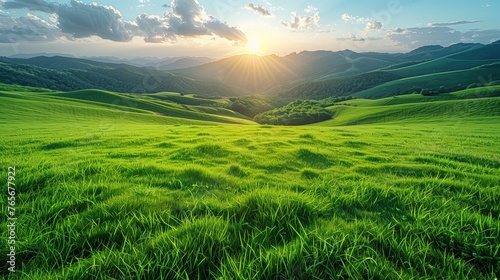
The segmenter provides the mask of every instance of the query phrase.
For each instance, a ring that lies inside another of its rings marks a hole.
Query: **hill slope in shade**
[[[464,88],[471,84],[487,84],[487,83],[500,80],[500,64],[493,64],[473,68],[465,70],[461,70],[422,75],[399,79],[375,86],[375,87],[357,92],[351,95],[361,98],[381,98],[389,96],[412,93],[414,91],[420,91],[420,89],[439,90],[440,87],[444,87],[446,90],[451,91],[456,88]]]
[[[143,68],[122,64],[110,64],[72,58],[56,57],[37,57],[29,59],[16,59],[0,58],[0,82],[10,84],[18,84],[28,86],[49,88],[55,90],[61,90],[65,91],[94,88],[119,92],[144,93],[151,93],[169,91],[197,94],[207,96],[231,96],[239,94],[231,85],[227,86],[215,81],[200,81],[180,76],[151,68]]]

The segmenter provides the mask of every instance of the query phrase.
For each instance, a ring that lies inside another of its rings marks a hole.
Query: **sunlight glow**
[[[247,48],[248,52],[253,53],[255,53],[259,51],[260,49],[260,42],[258,40],[254,39],[250,39],[247,44]]]

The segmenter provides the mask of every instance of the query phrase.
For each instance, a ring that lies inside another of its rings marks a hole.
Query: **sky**
[[[500,0],[458,0],[454,1],[434,0],[321,0],[299,1],[273,0],[176,0],[169,1],[143,0],[122,1],[118,0],[60,0],[56,1],[36,0],[0,0],[0,56],[7,56],[19,53],[59,53],[80,56],[111,56],[127,58],[144,57],[168,57],[191,56],[220,58],[249,53],[260,55],[276,54],[281,56],[305,50],[330,50],[334,51],[348,49],[359,52],[406,52],[425,45],[439,45],[446,46],[457,43],[490,43],[500,39],[500,21],[496,18],[500,7]]]

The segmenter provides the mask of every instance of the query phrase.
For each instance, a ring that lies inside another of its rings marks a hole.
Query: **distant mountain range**
[[[0,57],[0,83],[15,84],[65,91],[88,89],[101,89],[119,92],[138,93],[169,92],[192,93],[205,96],[234,96],[239,94],[240,90],[216,81],[206,80],[195,80],[152,67],[139,67],[124,63],[120,64],[94,61],[86,59],[57,56],[40,56],[27,59]]]
[[[158,59],[144,58],[130,60],[107,57],[80,58],[48,55],[32,57],[20,55],[13,57],[0,57],[0,82],[41,87],[64,91],[88,88],[104,89],[119,92],[146,93],[169,91],[184,93],[192,93],[202,96],[237,96],[253,94],[261,94],[277,99],[319,99],[335,96],[350,95],[375,98],[388,96],[426,89],[431,90],[444,90],[464,87],[474,83],[483,84],[500,80],[500,40],[489,45],[461,43],[447,47],[437,46],[425,46],[406,53],[379,53],[373,52],[359,53],[348,50],[338,51],[307,51],[281,56],[271,55],[267,56],[241,55],[215,61],[208,58],[196,58],[190,57]]]
[[[126,64],[139,67],[152,67],[159,70],[171,70],[192,67],[215,61],[215,59],[204,57],[189,57],[185,56],[181,57],[168,57],[164,58],[150,57],[139,57],[130,59],[107,56],[76,57],[72,55],[57,53],[41,53],[25,54],[21,53],[14,55],[8,57],[11,58],[28,59],[41,56],[50,57],[58,57],[79,58],[99,62],[119,64]]]

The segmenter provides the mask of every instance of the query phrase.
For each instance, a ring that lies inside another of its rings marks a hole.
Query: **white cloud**
[[[397,45],[406,47],[412,49],[427,45],[435,45],[437,44],[447,46],[461,42],[470,43],[475,43],[488,44],[500,40],[500,30],[496,29],[480,30],[472,30],[465,32],[461,32],[446,26],[435,26],[431,27],[415,27],[403,29],[402,28],[398,28],[388,31],[387,38],[393,41]]]
[[[145,6],[150,4],[150,0],[139,0],[138,3],[139,1],[139,5],[137,5],[137,8],[141,8],[145,7]]]
[[[291,18],[290,22],[283,21],[279,21],[282,25],[291,29],[298,30],[303,30],[303,31],[312,29],[318,26],[318,25],[320,18],[319,13],[317,9],[310,6],[304,10],[309,11],[307,15],[299,15],[295,12],[291,12]]]
[[[356,23],[361,24],[365,24],[365,30],[370,31],[377,30],[381,30],[383,27],[383,23],[372,18],[365,18],[357,16],[354,16],[347,13],[345,13],[341,15],[341,19],[345,22]]]
[[[496,29],[490,29],[488,30],[478,30],[470,31],[462,33],[462,41],[466,42],[470,42],[487,44],[500,40],[500,30]]]
[[[352,20],[354,18],[347,13],[345,13],[341,15],[342,20],[346,22],[348,22]]]
[[[318,8],[316,8],[312,6],[309,5],[308,7],[303,10],[307,13],[315,12],[318,11]]]
[[[368,30],[378,30],[382,29],[383,25],[382,23],[375,20],[370,20],[372,21],[369,21],[366,25],[365,29]]]
[[[55,25],[49,23],[29,13],[26,16],[15,18],[4,16],[0,16],[0,35],[0,43],[12,43],[26,41],[34,42],[39,41],[54,41],[58,38],[63,36]]]
[[[448,45],[456,43],[461,41],[462,37],[462,33],[451,28],[447,27],[414,27],[405,29],[401,32],[397,33],[391,33],[387,37],[398,45],[403,46],[410,48],[416,48],[421,46],[430,45]]]
[[[202,6],[195,0],[173,0],[171,6],[172,12],[166,13],[164,17],[144,14],[137,17],[137,34],[145,37],[145,42],[163,42],[168,41],[173,42],[177,41],[178,37],[188,37],[207,36],[214,35],[232,41],[245,43],[247,39],[245,34],[235,27],[232,27],[207,14]]]
[[[58,16],[58,26],[62,32],[70,34],[77,38],[83,38],[92,36],[96,36],[114,41],[126,42],[132,40],[132,34],[127,30],[121,14],[118,10],[111,6],[102,6],[95,3],[90,4],[86,4],[80,1],[71,0],[70,6],[64,5],[60,5],[56,13]]]
[[[345,13],[341,15],[342,20],[345,22],[349,22],[364,23],[368,22],[371,19],[368,19],[360,17],[350,15],[347,13]]]
[[[378,37],[358,37],[354,34],[352,33],[348,33],[348,36],[343,38],[338,38],[335,40],[340,41],[344,41],[357,42],[374,41],[378,40],[382,40],[384,38]]]

